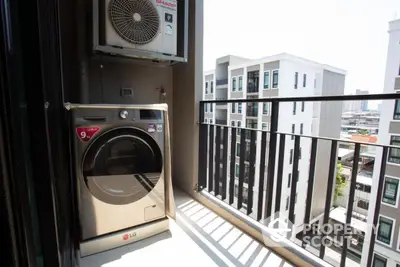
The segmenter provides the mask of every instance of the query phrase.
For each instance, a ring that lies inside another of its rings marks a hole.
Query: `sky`
[[[357,89],[367,90],[371,93],[382,93],[387,53],[388,39],[388,22],[395,19],[400,19],[400,0],[252,0],[204,0],[204,70],[214,69],[216,58],[230,54],[255,59],[284,52],[343,69],[347,71],[345,90],[345,94],[353,93]]]

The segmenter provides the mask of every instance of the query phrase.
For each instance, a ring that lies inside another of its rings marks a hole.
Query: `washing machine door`
[[[154,139],[148,134],[140,129],[132,128],[119,128],[107,132],[98,137],[89,147],[83,159],[83,176],[85,184],[93,196],[106,203],[117,205],[125,205],[139,200],[145,196],[154,188],[161,176],[163,162],[160,148]]]

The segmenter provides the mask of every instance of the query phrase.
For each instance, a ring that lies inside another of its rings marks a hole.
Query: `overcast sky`
[[[215,58],[229,54],[252,58],[259,58],[285,52],[347,70],[345,93],[349,94],[358,89],[368,90],[372,93],[381,93],[383,89],[383,84],[388,41],[388,22],[396,18],[400,18],[400,0],[252,0],[204,0],[205,4],[204,33],[204,70],[215,69]]]

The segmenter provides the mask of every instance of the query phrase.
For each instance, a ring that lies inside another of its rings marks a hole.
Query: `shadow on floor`
[[[275,254],[256,241],[251,238],[217,215],[197,202],[181,191],[175,190],[175,197],[177,209],[177,224],[218,266],[236,266],[240,267],[251,266],[292,266]]]

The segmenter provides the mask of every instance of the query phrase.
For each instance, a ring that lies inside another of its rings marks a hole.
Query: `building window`
[[[208,81],[206,82],[205,83],[205,94],[208,94],[208,85],[209,85]]]
[[[208,104],[205,104],[204,107],[205,112],[207,113],[208,111]]]
[[[235,124],[235,121],[231,121],[231,126],[233,127],[237,126]]]
[[[396,206],[398,192],[399,180],[397,179],[386,177],[385,176],[384,190],[383,188],[382,202],[392,205]]]
[[[303,100],[301,106],[301,111],[304,112],[305,108],[305,103]]]
[[[292,124],[292,134],[296,133],[295,132],[295,124]],[[294,140],[294,135],[291,135],[291,140]]]
[[[295,72],[295,78],[294,85],[294,89],[297,89],[298,87],[298,72]]]
[[[263,114],[265,115],[269,115],[269,103],[263,103]]]
[[[237,131],[237,135],[241,136],[240,135],[241,133],[241,128],[240,130],[241,126],[241,121],[237,121],[237,127],[238,127]]]
[[[265,72],[264,73],[264,89],[269,89],[270,87],[270,73],[271,72],[267,71]]]
[[[212,95],[213,91],[213,84],[214,84],[212,80],[210,83],[210,92]]]
[[[205,119],[205,123],[208,123],[208,119],[206,117]]]
[[[358,200],[357,204],[357,208],[358,207],[362,209],[368,210],[369,206],[369,202],[367,201],[362,200]]]
[[[391,245],[391,241],[394,223],[395,222],[391,219],[384,217],[380,216],[379,218],[379,222],[377,234],[377,240],[388,245]]]
[[[304,126],[302,122],[300,125],[300,134],[303,135],[303,130]]]
[[[290,149],[290,153],[289,162],[291,165],[293,162],[293,149]]]
[[[233,103],[231,105],[231,113],[236,113],[236,105],[237,104]]]
[[[211,118],[210,120],[210,124],[213,124],[213,120]]]
[[[213,110],[213,104],[210,104],[210,111],[212,114]]]
[[[316,87],[317,81],[315,77],[314,80],[314,90]]]
[[[238,91],[242,91],[243,87],[243,76],[239,76],[238,81],[239,79]]]
[[[232,90],[233,92],[236,91],[236,77],[233,77],[232,80]]]
[[[236,146],[236,156],[239,157],[240,157],[240,143],[237,143]]]
[[[238,103],[238,113],[241,114],[242,112],[242,103]]]
[[[274,70],[272,76],[272,88],[278,88],[279,78],[279,70]]]
[[[235,177],[239,178],[237,177],[239,177],[239,173],[240,167],[239,169],[239,164],[235,164]]]
[[[291,181],[292,175],[290,172],[288,175],[288,182],[287,187],[290,188],[291,186]]]
[[[389,159],[388,161],[392,163],[400,164],[400,148],[390,148],[389,155]],[[391,136],[390,146],[391,145],[396,146],[400,146],[400,136]]]
[[[268,123],[262,123],[262,130],[264,131],[268,131],[269,130]]]
[[[384,258],[376,254],[374,254],[373,263],[373,267],[386,267],[387,265],[387,259]]]
[[[303,87],[306,87],[307,81],[307,74],[303,74]]]
[[[393,119],[394,118],[396,120],[400,120],[400,101],[398,98],[395,102],[394,115]]]
[[[289,206],[289,197],[287,197],[286,200],[285,210],[288,210]]]
[[[296,103],[298,102],[293,102],[293,115],[296,115]]]

